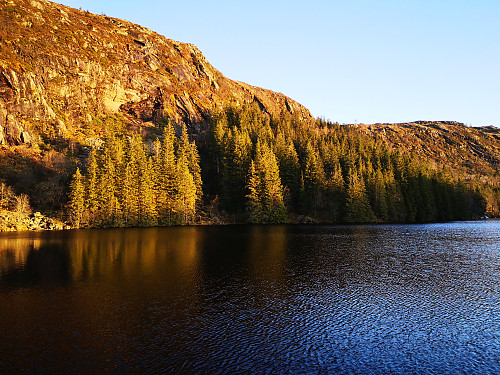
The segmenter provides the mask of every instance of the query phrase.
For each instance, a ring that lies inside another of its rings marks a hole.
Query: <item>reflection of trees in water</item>
[[[273,278],[267,282],[276,283],[282,276],[286,252],[287,240],[286,226],[282,225],[280,226],[254,226],[249,228],[250,234],[250,242],[249,255],[248,259],[250,263],[249,265],[256,277],[258,275]]]
[[[2,275],[7,272],[11,269],[16,267],[16,252],[13,250],[9,248],[10,249],[3,249],[0,253],[0,275]]]
[[[18,264],[24,264],[29,253],[32,248],[38,249],[42,241],[38,238],[39,234],[35,232],[27,234],[22,232],[20,233],[11,233],[3,234],[0,238],[0,272],[4,272]]]
[[[65,280],[82,281],[116,277],[117,273],[128,278],[139,277],[156,273],[168,273],[180,277],[179,283],[183,282],[182,277],[187,272],[197,268],[204,235],[203,229],[198,227],[179,227],[175,228],[136,228],[101,230],[84,230],[38,234],[23,235],[0,238],[0,280],[16,280],[21,283],[37,283],[45,280],[57,282]]]
[[[137,277],[152,274],[159,271],[164,272],[170,272],[174,269],[190,269],[196,266],[199,255],[199,248],[202,237],[200,229],[195,227],[184,227],[180,228],[165,228],[90,230],[75,232],[75,236],[70,241],[74,277],[79,280],[96,279],[118,274]]]
[[[57,285],[69,283],[71,280],[71,266],[70,257],[66,248],[56,244],[41,245],[37,250],[33,245],[29,249],[24,265],[13,266],[3,273],[0,280],[9,284],[15,284],[22,287],[42,284],[53,284]],[[6,256],[15,259],[15,255],[14,251],[6,250],[3,254],[11,254]]]

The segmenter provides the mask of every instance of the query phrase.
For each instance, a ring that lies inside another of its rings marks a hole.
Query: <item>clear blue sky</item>
[[[63,4],[97,13],[124,19],[140,24],[169,38],[197,45],[211,63],[227,77],[284,93],[309,108],[313,115],[344,123],[404,122],[418,120],[455,120],[471,125],[500,125],[500,0],[349,0],[275,1],[271,0],[233,1],[214,0],[208,1],[170,1],[148,0],[137,1],[61,0]]]

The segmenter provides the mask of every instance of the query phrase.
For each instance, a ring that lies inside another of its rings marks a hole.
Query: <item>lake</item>
[[[0,234],[0,373],[160,373],[290,373],[457,374],[500,374],[500,221],[486,221],[413,225],[333,226],[241,226],[90,230],[8,233]]]

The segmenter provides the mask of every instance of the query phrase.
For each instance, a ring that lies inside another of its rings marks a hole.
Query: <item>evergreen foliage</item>
[[[75,228],[80,228],[81,224],[87,220],[82,216],[86,213],[85,206],[85,196],[84,181],[79,168],[77,168],[70,186],[70,219],[73,224]]]
[[[287,212],[283,200],[282,188],[277,159],[271,149],[265,143],[261,144],[258,140],[256,147],[255,158],[251,163],[247,187],[248,191],[247,197],[250,216],[249,221],[253,223],[283,223],[287,221]]]
[[[144,226],[183,224],[194,222],[198,203],[201,199],[202,191],[198,153],[195,144],[189,142],[184,128],[180,140],[176,139],[173,127],[168,123],[165,127],[163,141],[156,140],[149,148],[145,143],[142,137],[136,133],[130,136],[123,132],[107,135],[101,148],[93,148],[90,153],[87,164],[86,172],[83,176],[78,168],[73,178],[70,189],[69,217],[75,227]]]
[[[256,104],[222,110],[212,116],[208,136],[198,137],[198,145],[190,141],[185,125],[176,130],[168,121],[164,122],[163,137],[147,143],[137,134],[127,135],[124,126],[117,126],[105,136],[103,144],[91,150],[83,174],[77,169],[71,184],[69,215],[75,227],[114,226],[149,226],[193,223],[205,200],[218,203],[239,221],[247,220],[253,223],[283,223],[294,217],[311,217],[317,221],[337,223],[386,222],[421,222],[468,219],[483,216],[487,212],[499,212],[500,188],[473,181],[465,181],[451,174],[444,168],[390,148],[383,140],[372,138],[353,127],[319,120],[314,123],[304,122],[283,111],[277,117],[262,112]]]
[[[499,189],[472,186],[459,178],[454,178],[442,168],[429,165],[424,161],[391,149],[383,141],[371,138],[351,127],[319,120],[314,124],[301,121],[286,113],[273,117],[258,110],[256,106],[249,105],[222,111],[213,116],[210,137],[201,149],[204,184],[210,186],[209,194],[220,197],[227,210],[236,213],[241,212],[245,200],[250,223],[282,222],[287,210],[299,216],[311,216],[319,221],[334,222],[424,222],[440,220],[453,220],[477,217],[485,214],[485,190],[490,196],[487,202],[495,202]],[[266,194],[279,191],[276,202],[281,202],[271,210]],[[272,188],[264,183],[276,168],[278,176]]]

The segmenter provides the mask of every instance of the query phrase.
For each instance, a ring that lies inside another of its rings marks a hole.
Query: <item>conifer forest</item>
[[[306,107],[283,94],[228,78],[214,67],[194,44],[175,41],[137,24],[47,1],[13,0],[0,4],[0,117],[0,230],[16,231],[45,229],[258,223],[413,223],[500,217],[500,129],[494,126],[473,127],[454,121],[425,120],[402,123],[364,124],[341,124],[314,117]]]
[[[497,208],[500,194],[498,187],[472,180],[464,180],[450,172],[445,165],[436,165],[416,156],[392,148],[382,139],[368,136],[355,128],[318,119],[314,124],[297,120],[287,113],[274,117],[260,111],[258,105],[247,105],[221,110],[211,116],[209,130],[190,140],[185,126],[177,126],[166,120],[161,123],[161,135],[147,138],[126,131],[124,125],[108,128],[102,142],[89,150],[87,157],[81,160],[71,182],[68,206],[68,216],[74,228],[173,225],[226,222],[263,224],[297,222],[358,223],[407,223],[472,219],[485,215],[487,205]]]

